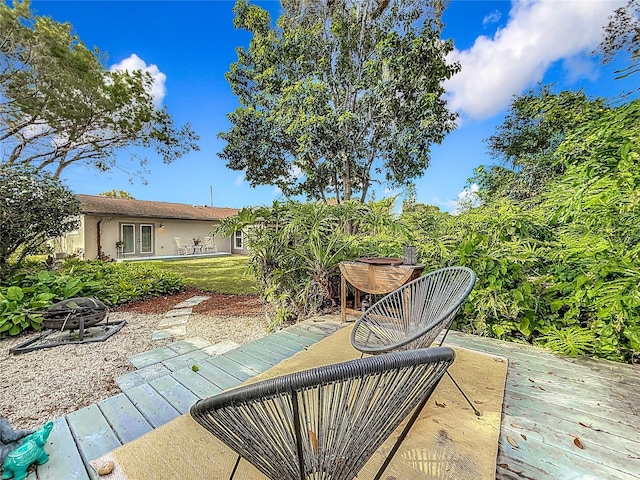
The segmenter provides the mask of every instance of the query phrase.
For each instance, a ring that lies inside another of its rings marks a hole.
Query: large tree
[[[238,0],[234,9],[236,28],[245,29],[253,35],[248,49],[237,48],[238,61],[232,64],[227,78],[241,105],[228,116],[232,124],[231,129],[218,135],[228,142],[220,155],[231,169],[243,171],[251,186],[275,184],[287,195],[303,194],[310,198],[327,200],[329,196],[341,202],[359,195],[363,202],[373,182],[380,182],[400,187],[423,174],[429,163],[431,145],[439,143],[455,126],[456,115],[448,110],[444,100],[442,82],[458,71],[459,65],[446,63],[445,56],[452,50],[452,42],[440,40],[440,15],[447,0],[282,0],[284,12],[273,28],[268,12],[243,0]]]
[[[629,0],[626,6],[616,9],[610,17],[609,22],[605,28],[605,36],[600,46],[603,63],[608,63],[621,51],[627,51],[630,55],[630,62],[629,66],[618,71],[619,79],[640,71],[640,0]]]
[[[129,171],[127,164],[121,162],[124,147],[153,147],[166,163],[197,148],[197,137],[188,125],[176,127],[166,109],[155,109],[151,92],[152,79],[149,73],[106,70],[100,51],[88,49],[73,31],[71,25],[59,23],[48,17],[36,16],[31,12],[28,0],[20,2],[15,0],[12,7],[0,1],[0,165],[29,165],[52,172],[57,178],[68,165],[81,163],[104,171],[117,168]],[[142,168],[147,160],[132,154]]]
[[[75,195],[51,175],[45,172],[39,172],[28,166],[14,166],[0,165],[0,281],[4,280],[27,256],[35,254],[47,239],[57,237],[78,227],[79,203]]]
[[[135,198],[129,193],[129,192],[121,190],[111,189],[113,190],[106,191],[98,194],[98,196],[114,198],[133,199]]]
[[[608,108],[602,98],[589,99],[583,91],[574,92],[566,91],[558,93],[552,92],[552,85],[541,85],[514,98],[505,117],[504,122],[496,128],[496,133],[485,140],[489,155],[500,162],[495,165],[478,167],[471,182],[478,184],[480,188],[479,194],[482,199],[505,196],[517,200],[528,199],[537,196],[551,179],[556,178],[564,172],[565,164],[556,157],[555,152],[568,133],[599,118]]]

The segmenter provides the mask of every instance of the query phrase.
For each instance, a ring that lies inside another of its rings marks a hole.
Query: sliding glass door
[[[154,254],[154,224],[130,224],[124,223],[120,225],[120,240],[122,243],[122,254],[127,255],[140,255],[142,256]]]
[[[144,225],[140,225],[140,240],[141,238],[140,247],[140,254],[149,254],[153,253],[153,225],[149,224]]]
[[[123,243],[123,254],[136,254],[136,248],[135,225],[131,224],[121,224],[121,240]]]

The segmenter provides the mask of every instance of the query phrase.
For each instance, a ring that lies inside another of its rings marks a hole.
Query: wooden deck
[[[508,357],[509,364],[496,471],[496,479],[610,479],[623,480],[640,479],[640,368],[592,359],[562,359],[537,348],[450,332],[446,343]],[[234,386],[274,365],[341,328],[339,323],[307,321],[220,355],[210,356],[213,352],[202,345],[181,342],[136,359],[146,374],[122,384],[125,392],[56,420],[47,449],[52,459],[29,476],[28,480],[84,480],[97,478],[88,461],[140,436],[186,412],[196,400]],[[198,365],[195,373],[190,365]]]

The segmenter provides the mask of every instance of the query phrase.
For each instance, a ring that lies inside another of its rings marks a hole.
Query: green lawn
[[[248,268],[248,257],[238,255],[221,257],[207,258],[192,258],[184,260],[150,261],[145,263],[179,274],[188,286],[217,293],[236,294],[257,294],[255,278]]]

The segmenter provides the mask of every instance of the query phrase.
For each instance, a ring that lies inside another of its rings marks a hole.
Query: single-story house
[[[105,258],[120,259],[146,257],[163,257],[197,253],[217,252],[222,253],[247,254],[246,246],[241,231],[229,237],[212,237],[211,232],[224,219],[237,213],[238,209],[140,200],[84,195],[77,195],[81,205],[80,212],[80,224],[78,229],[54,240],[52,246],[57,256],[76,255],[86,259]]]

